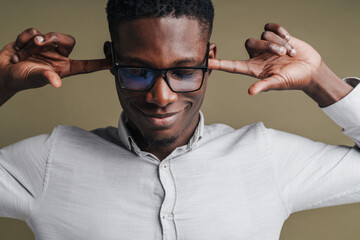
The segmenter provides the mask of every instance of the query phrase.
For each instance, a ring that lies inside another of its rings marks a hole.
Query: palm
[[[249,71],[249,75],[262,79],[262,81],[272,81],[271,87],[265,90],[278,89],[302,89],[310,84],[313,77],[321,63],[321,57],[311,46],[300,40],[295,38],[291,38],[290,43],[297,51],[297,54],[294,58],[287,55],[283,56],[279,56],[271,53],[263,53],[248,60]]]
[[[16,89],[17,90],[24,89],[41,87],[49,83],[44,76],[45,72],[51,72],[58,75],[60,78],[65,77],[68,72],[69,67],[70,63],[70,59],[66,58],[55,52],[45,52],[40,54],[33,56],[26,60],[9,66],[9,71],[12,72],[14,79],[12,82],[13,84],[9,83],[8,86]]]
[[[67,57],[71,50],[65,55],[61,54],[54,48],[50,50],[41,51],[15,64],[10,61],[15,52],[14,47],[14,43],[11,43],[6,46],[0,52],[0,89],[6,89],[11,92],[17,92],[25,89],[41,87],[49,83],[56,87],[60,87],[62,83],[61,78],[73,75],[92,72],[101,70],[110,69],[112,65],[110,59],[76,60],[72,60]]]
[[[111,59],[107,58],[103,59],[81,60],[72,60],[68,58],[75,44],[75,40],[72,36],[65,34],[51,32],[43,35],[37,30],[33,28],[29,28],[19,34],[15,42],[10,43],[3,48],[0,52],[0,106],[16,93],[22,90],[41,87],[49,83],[56,88],[61,87],[62,83],[61,78],[73,75],[109,69],[112,68]]]
[[[49,83],[44,76],[45,72],[55,74],[60,77],[64,77],[69,72],[70,60],[54,51],[51,51],[40,53],[29,58],[14,65],[11,61],[11,57],[14,53],[13,46],[13,42],[4,48],[0,53],[1,59],[0,63],[1,69],[5,69],[2,73],[5,75],[0,79],[4,79],[5,82],[2,83],[8,90],[13,91],[17,91],[25,89],[41,87]]]

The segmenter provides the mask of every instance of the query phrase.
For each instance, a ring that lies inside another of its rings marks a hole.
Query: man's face
[[[144,67],[159,69],[177,67],[204,66],[207,47],[206,33],[200,27],[198,21],[185,18],[177,18],[167,17],[165,18],[143,18],[120,23],[113,31],[113,42],[116,52],[116,56],[117,62],[121,65]],[[178,93],[172,92],[164,79],[162,73],[158,75],[152,88],[145,92],[136,92],[122,89],[117,82],[117,88],[118,96],[124,112],[128,119],[130,126],[144,139],[160,142],[176,141],[184,144],[188,141],[197,125],[199,118],[199,112],[204,96],[207,80],[209,73],[206,73],[203,85],[201,89],[195,92],[187,93]],[[214,51],[211,49],[210,56],[214,56]]]

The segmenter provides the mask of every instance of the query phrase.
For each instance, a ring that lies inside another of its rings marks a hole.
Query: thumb
[[[261,92],[263,92],[271,90],[276,90],[283,89],[284,83],[284,81],[277,76],[272,76],[267,78],[266,78],[256,82],[248,89],[248,93],[251,95],[255,95]]]
[[[42,75],[43,75],[43,79],[48,81],[52,86],[56,88],[60,88],[62,85],[62,81],[58,74],[52,71],[48,70],[46,71],[44,71]]]
[[[62,81],[58,74],[52,70],[41,68],[34,68],[29,75],[29,77],[28,81],[33,84],[31,84],[30,88],[38,87],[43,86],[47,84],[51,84],[52,86],[56,88],[60,88],[62,85]]]

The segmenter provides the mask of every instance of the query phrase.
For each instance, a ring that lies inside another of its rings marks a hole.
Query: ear
[[[111,59],[112,62],[112,54],[111,43],[108,41],[107,40],[104,44],[103,49],[105,57],[105,58],[110,59]],[[113,69],[111,67],[110,72],[114,75]]]
[[[217,47],[216,43],[211,43],[209,49],[209,59],[215,59],[217,54]],[[209,69],[209,75],[211,74],[212,70]]]
[[[210,45],[209,54],[209,58],[211,59],[215,59],[217,54],[217,47],[216,43],[211,43]]]

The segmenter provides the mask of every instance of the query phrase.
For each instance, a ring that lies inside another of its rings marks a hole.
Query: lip
[[[146,119],[153,125],[161,127],[168,127],[174,124],[178,116],[181,111],[176,112],[166,113],[149,112],[139,109],[139,110]]]

